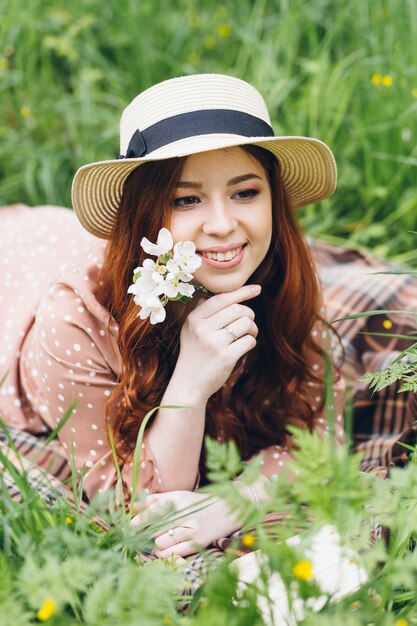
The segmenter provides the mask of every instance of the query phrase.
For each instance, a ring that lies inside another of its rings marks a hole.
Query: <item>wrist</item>
[[[174,403],[183,406],[189,406],[195,408],[205,408],[209,397],[204,391],[194,385],[190,373],[186,377],[175,371],[168,385],[163,398],[163,403],[167,403],[167,400],[170,404]]]
[[[232,533],[238,530],[242,527],[242,522],[230,508],[227,502],[221,499],[217,499],[213,505],[216,510],[216,515],[217,519],[222,519],[224,523],[224,535],[227,536]]]
[[[257,491],[254,485],[246,482],[241,479],[239,479],[239,481],[244,489],[240,489],[241,494],[244,490],[244,494],[248,496],[248,497],[259,510],[260,506],[260,499]]]

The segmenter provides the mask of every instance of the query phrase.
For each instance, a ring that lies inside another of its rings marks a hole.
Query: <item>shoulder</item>
[[[52,284],[42,298],[36,313],[34,328],[34,332],[43,345],[52,347],[55,354],[59,351],[61,359],[68,360],[74,353],[81,352],[99,351],[105,360],[116,373],[120,369],[119,352],[117,343],[118,325],[107,310],[101,305],[96,296],[104,249],[102,241],[97,245],[92,247],[85,259],[73,262],[68,265],[57,280]]]

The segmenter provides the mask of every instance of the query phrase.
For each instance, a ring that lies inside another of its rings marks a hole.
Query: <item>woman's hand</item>
[[[218,539],[227,536],[239,528],[239,524],[229,512],[226,504],[222,500],[216,499],[208,495],[189,491],[174,491],[166,493],[149,495],[145,501],[134,506],[134,512],[141,512],[132,519],[132,525],[137,525],[145,523],[151,520],[160,518],[170,504],[177,511],[191,508],[196,511],[187,514],[174,522],[171,528],[160,532],[154,536],[155,542],[154,554],[160,558],[167,558],[174,554],[183,557],[196,553],[200,549],[206,547]]]
[[[207,399],[222,387],[230,375],[237,361],[245,354],[256,346],[257,327],[255,323],[253,310],[240,303],[258,296],[261,289],[259,285],[249,285],[234,291],[215,295],[209,299],[201,302],[188,316],[182,328],[180,340],[180,352],[174,374],[177,383],[188,388],[192,385],[192,396]]]

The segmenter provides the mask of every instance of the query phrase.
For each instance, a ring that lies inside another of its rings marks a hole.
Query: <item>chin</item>
[[[238,289],[243,286],[246,282],[246,280],[228,280],[224,278],[223,279],[213,280],[199,280],[198,282],[209,291],[214,294],[224,293],[231,292]]]

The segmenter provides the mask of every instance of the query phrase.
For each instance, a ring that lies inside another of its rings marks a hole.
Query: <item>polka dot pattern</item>
[[[0,380],[6,369],[10,370],[5,383],[0,391],[0,413],[9,425],[36,433],[55,428],[73,401],[78,401],[71,417],[59,433],[63,454],[70,457],[73,452],[77,468],[88,470],[84,479],[84,489],[88,498],[115,485],[117,479],[103,419],[106,402],[115,384],[120,367],[120,358],[117,346],[117,325],[113,322],[108,333],[109,315],[95,298],[99,271],[102,265],[105,242],[84,231],[72,211],[57,207],[38,207],[34,209],[21,205],[0,209],[0,327],[6,331],[0,334]],[[156,491],[163,489],[155,472],[154,461],[145,437],[141,458],[146,467],[141,470],[140,487]],[[122,468],[123,481],[122,490],[127,493],[133,479],[131,467]]]

